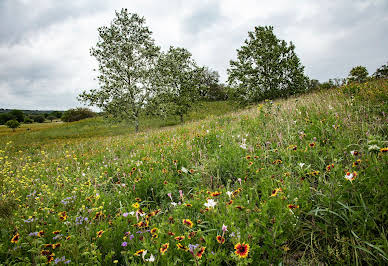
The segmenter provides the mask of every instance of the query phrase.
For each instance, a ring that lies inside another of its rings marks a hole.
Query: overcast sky
[[[200,0],[132,0],[128,1],[86,0],[63,1],[59,0],[0,0],[0,108],[38,109],[43,110],[55,109],[62,110],[80,106],[75,97],[85,89],[96,88],[95,74],[96,61],[89,55],[89,49],[97,43],[97,28],[110,23],[114,17],[114,11],[122,8],[145,17],[147,26],[151,29],[155,42],[165,50],[171,45],[187,48],[200,65],[205,65],[219,72],[223,81],[227,79],[226,72],[230,60],[236,58],[236,51],[247,37],[247,32],[253,30],[255,26],[273,25],[277,37],[294,43],[298,54],[308,76],[323,81],[337,77],[346,77],[351,68],[358,65],[366,66],[370,74],[388,61],[388,0],[359,1],[355,0],[295,1],[283,0],[262,1],[248,0],[241,1],[231,0],[208,1]]]

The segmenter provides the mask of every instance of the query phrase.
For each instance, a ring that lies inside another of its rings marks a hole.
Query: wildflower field
[[[136,135],[122,125],[89,126],[104,122],[98,118],[21,133],[2,133],[0,139],[0,264],[9,265],[47,264],[69,265],[132,265],[150,263],[161,265],[192,265],[347,264],[388,264],[388,200],[387,191],[388,175],[387,80],[316,92],[285,100],[267,101],[255,106],[222,115],[215,115],[181,125],[144,130]],[[81,133],[69,134],[70,127],[79,128]]]

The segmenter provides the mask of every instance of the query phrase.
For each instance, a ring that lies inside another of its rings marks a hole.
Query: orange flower
[[[189,219],[183,219],[182,222],[185,226],[186,225],[191,228],[193,227],[193,222]]]
[[[160,253],[163,255],[166,253],[169,247],[169,243],[166,243],[162,245],[160,249]]]
[[[40,230],[37,235],[39,236],[37,237],[41,237],[46,233],[42,230]]]
[[[220,235],[216,235],[218,236],[216,238],[218,243],[223,244],[224,244],[225,240],[225,238]]]
[[[234,248],[235,250],[235,254],[239,256],[239,258],[246,258],[248,255],[250,247],[249,244],[242,243],[241,245],[241,243],[237,243]]]
[[[278,193],[283,191],[282,190],[281,188],[276,188],[278,189],[273,190],[271,194],[271,197],[273,197],[277,196]]]
[[[290,204],[286,206],[290,209],[294,209],[299,208],[299,205]]]
[[[20,237],[19,233],[17,233],[12,237],[11,242],[11,243],[15,243],[15,244],[19,241]]]
[[[196,257],[200,259],[201,259],[204,252],[206,248],[207,247],[201,247],[199,251],[196,253]]]
[[[156,228],[154,228],[150,230],[151,235],[152,234],[155,234],[156,233],[158,229]]]

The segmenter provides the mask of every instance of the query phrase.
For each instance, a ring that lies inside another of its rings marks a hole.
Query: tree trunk
[[[139,130],[139,122],[137,117],[135,120],[135,132],[137,133]]]
[[[183,114],[180,114],[180,120],[182,124],[184,123],[183,116]]]

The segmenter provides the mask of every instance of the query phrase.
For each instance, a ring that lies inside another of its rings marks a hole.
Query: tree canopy
[[[283,40],[279,40],[273,32],[273,26],[255,27],[254,32],[248,32],[248,37],[241,48],[237,50],[237,60],[231,60],[228,72],[228,82],[234,89],[234,94],[240,101],[255,102],[265,99],[269,99],[292,95],[306,90],[308,83],[308,79],[304,74],[304,69],[299,59],[294,51],[295,47],[293,43],[288,44]]]
[[[109,26],[103,26],[98,29],[99,39],[95,47],[91,47],[90,54],[95,57],[99,65],[98,69],[99,73],[98,78],[100,88],[84,92],[79,97],[80,100],[99,107],[108,114],[112,114],[114,118],[132,120],[135,124],[136,132],[139,128],[139,116],[141,111],[154,95],[157,88],[155,84],[155,65],[157,61],[159,50],[151,36],[151,32],[145,24],[145,19],[135,14],[129,13],[127,9],[123,9],[119,12],[116,11],[116,16]]]

